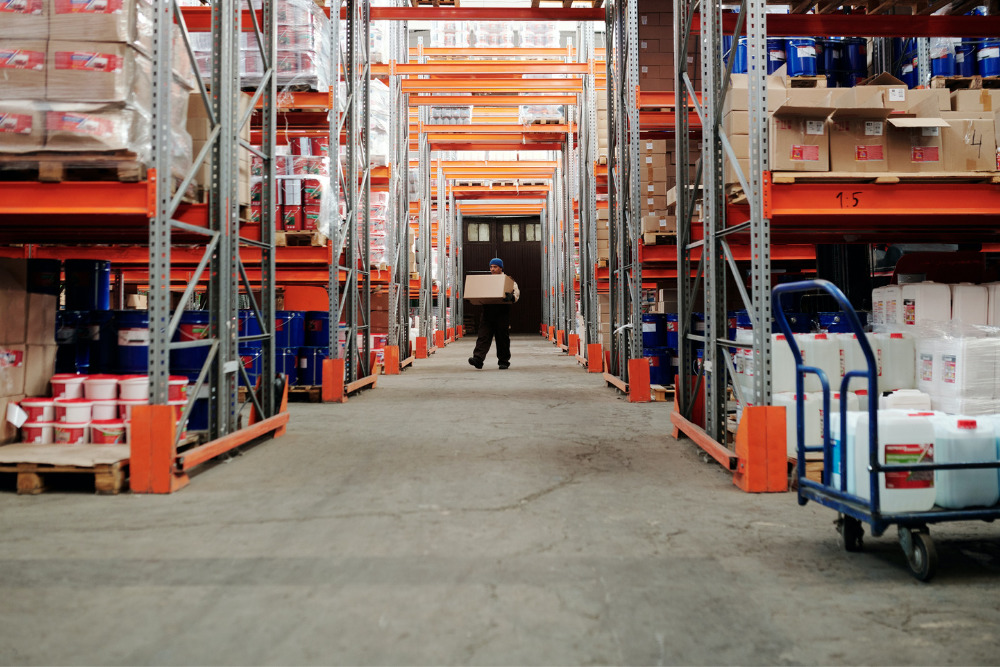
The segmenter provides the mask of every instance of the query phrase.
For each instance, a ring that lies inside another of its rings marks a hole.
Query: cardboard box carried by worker
[[[485,304],[492,304],[509,303],[505,295],[514,291],[514,281],[511,277],[504,274],[484,274],[482,275],[467,275],[463,294],[465,299],[476,305]]]

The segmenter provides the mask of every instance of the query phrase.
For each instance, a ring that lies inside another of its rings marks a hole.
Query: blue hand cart
[[[933,577],[937,564],[937,553],[928,528],[928,524],[970,520],[992,521],[1000,517],[1000,506],[956,510],[934,509],[924,512],[882,513],[879,494],[879,475],[884,473],[968,469],[1000,468],[1000,462],[883,464],[878,458],[877,364],[859,317],[846,297],[834,284],[824,280],[809,280],[779,285],[773,290],[774,320],[790,346],[796,365],[796,420],[798,501],[801,506],[811,500],[838,511],[837,528],[846,551],[855,552],[863,550],[864,523],[869,524],[873,536],[880,537],[893,525],[897,525],[899,540],[913,575],[923,582]],[[866,359],[867,369],[846,371],[840,387],[840,429],[842,446],[838,447],[836,461],[829,428],[830,400],[829,380],[822,369],[803,364],[802,356],[781,306],[781,295],[822,289],[835,299],[846,316]],[[847,492],[847,389],[852,378],[866,379],[870,400],[868,404],[869,479],[870,495],[868,499]],[[804,446],[804,427],[803,376],[807,373],[817,374],[823,389],[823,446]],[[807,479],[805,471],[806,456],[815,453],[823,453],[822,482]],[[834,486],[831,480],[835,465],[839,471],[839,485]]]

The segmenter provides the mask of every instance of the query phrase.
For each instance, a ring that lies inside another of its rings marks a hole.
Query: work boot
[[[509,369],[511,363],[507,362],[499,362],[498,366],[500,370],[504,370]]]
[[[484,363],[473,356],[468,359],[468,363],[478,369],[482,369]]]

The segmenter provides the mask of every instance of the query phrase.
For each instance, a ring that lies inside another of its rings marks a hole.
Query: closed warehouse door
[[[541,227],[538,216],[526,217],[463,217],[464,247],[464,269],[466,274],[488,272],[489,262],[494,256],[503,259],[505,272],[517,282],[521,293],[519,302],[511,308],[511,333],[537,333],[541,320]],[[466,327],[474,327],[479,314],[479,307],[466,304]]]

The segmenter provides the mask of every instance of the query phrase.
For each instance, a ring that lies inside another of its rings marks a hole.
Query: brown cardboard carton
[[[954,111],[971,112],[991,112],[1000,111],[1000,90],[992,89],[983,89],[979,90],[959,90],[951,93],[951,109]]]
[[[642,216],[642,230],[644,234],[650,233],[671,234],[676,233],[676,217],[668,215],[664,212],[653,212]]]
[[[38,39],[45,40],[49,38],[49,15],[51,8],[49,0],[0,0],[0,38]]]
[[[137,109],[119,104],[104,105],[96,104],[65,104],[56,103],[48,105],[45,115],[46,138],[45,149],[59,151],[101,151],[128,150],[136,153],[141,161],[148,157],[150,149],[150,127],[148,118]]]
[[[27,101],[0,101],[0,153],[21,153],[42,150],[45,142],[45,114],[40,104]]]
[[[602,221],[598,220],[596,226],[596,238],[599,242],[601,240],[608,241],[610,237],[610,228],[607,221]]]
[[[152,62],[134,49],[124,44],[103,42],[52,40],[48,44],[47,75],[47,99],[51,101],[115,103],[128,103],[148,114],[151,108],[152,74]]]
[[[815,172],[830,171],[829,153],[830,147],[827,120],[834,110],[830,105],[829,93],[822,89],[793,89],[788,91],[786,102],[773,113],[770,126],[770,168],[774,171],[806,171]]]
[[[748,75],[744,74],[732,74],[730,87],[727,92],[723,110],[723,115],[735,110],[747,111],[749,98],[748,86],[749,82]],[[782,78],[783,73],[767,76],[767,89],[766,93],[768,110],[773,112],[785,102],[787,92]]]
[[[1,39],[0,44],[0,99],[21,100],[44,99],[46,75],[46,44],[45,40]],[[0,12],[0,23],[7,18]]]
[[[970,112],[944,112],[942,116],[949,126],[941,129],[944,158],[943,167],[944,171],[960,173],[978,171],[992,172],[997,170],[996,158],[997,146],[994,114],[983,112],[976,114]]]
[[[23,260],[11,259],[1,259],[0,264],[0,328],[0,345],[24,345],[26,332],[25,315],[27,304],[27,262]]]
[[[497,275],[490,274],[480,275],[471,274],[466,276],[465,287],[463,292],[464,298],[474,304],[491,304],[508,303],[504,300],[506,292],[513,292],[514,280],[505,274]]]
[[[749,119],[747,111],[738,110],[729,112],[723,117],[722,124],[723,130],[731,140],[733,136],[740,135],[749,135]]]
[[[889,151],[888,166],[890,171],[908,173],[931,172],[944,171],[943,140],[942,128],[946,128],[950,125],[941,118],[933,100],[927,100],[901,117],[889,116]]]
[[[656,182],[651,182],[641,188],[640,196],[644,197],[657,196],[665,196],[667,193],[667,188],[665,178],[664,179]]]
[[[16,395],[14,396],[0,398],[0,444],[8,444],[18,441],[18,430],[14,425],[7,421],[6,415],[9,404],[17,404],[26,397],[23,395]]]
[[[49,294],[29,293],[27,297],[27,308],[25,341],[28,345],[39,344],[55,344],[55,336],[57,301],[57,297]]]
[[[888,128],[886,118],[862,118],[846,117],[838,118],[836,113],[830,123],[830,168],[831,172],[866,173],[888,171]]]
[[[50,0],[52,4],[49,24],[50,40],[68,40],[84,38],[92,41],[128,44],[141,49],[147,54],[151,53],[153,10],[152,3],[145,0],[110,0],[106,2],[86,2],[79,0]]]
[[[0,396],[6,397],[24,394],[25,363],[26,349],[24,345],[1,345],[0,350]]]
[[[47,345],[27,345],[24,384],[24,394],[28,396],[50,396],[49,386],[50,380],[55,372],[55,363],[58,346],[54,344]]]

